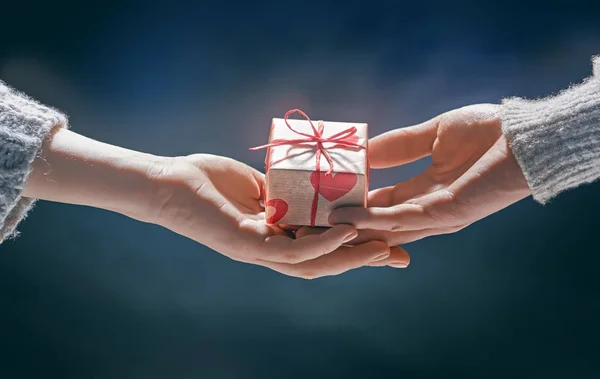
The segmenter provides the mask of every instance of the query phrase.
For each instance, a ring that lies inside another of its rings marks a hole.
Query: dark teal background
[[[600,233],[599,183],[566,193],[545,207],[527,199],[454,235],[435,237],[406,246],[413,256],[409,270],[363,268],[341,276],[310,281],[285,277],[263,268],[236,263],[178,235],[101,210],[41,202],[21,226],[21,238],[2,244],[0,258],[0,378],[218,378],[575,378],[600,378]],[[591,55],[600,54],[600,8],[598,1],[543,2],[527,1],[413,2],[391,1],[233,1],[184,3],[156,0],[86,3],[59,2],[2,4],[0,11],[0,77],[8,83],[69,113],[73,130],[103,141],[156,154],[176,155],[200,152],[228,155],[262,169],[263,152],[251,153],[246,148],[266,142],[269,120],[296,106],[319,119],[369,122],[372,135],[425,120],[441,112],[472,103],[497,102],[505,96],[543,97],[591,75]],[[427,160],[398,169],[373,173],[373,186],[388,185],[416,174],[427,165]]]

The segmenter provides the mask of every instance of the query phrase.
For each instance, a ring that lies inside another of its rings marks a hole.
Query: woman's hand
[[[349,225],[339,225],[319,235],[311,235],[296,239],[286,231],[266,224],[261,199],[264,178],[261,173],[239,162],[227,158],[201,154],[174,158],[158,157],[98,142],[64,129],[57,129],[44,144],[42,154],[33,164],[33,171],[27,181],[23,196],[53,201],[91,206],[115,211],[141,221],[158,224],[203,244],[237,261],[261,265],[288,275],[311,278],[337,274],[366,265],[389,256],[390,250],[385,242],[373,241],[353,247],[341,246],[358,235],[356,229]]]
[[[387,258],[390,253],[387,243],[372,241],[353,247],[341,246],[357,236],[356,229],[349,225],[340,225],[330,229],[319,235],[309,235],[294,240],[293,234],[273,225],[267,225],[265,221],[265,210],[261,205],[264,178],[263,174],[246,165],[231,159],[205,153],[172,159],[153,174],[158,191],[150,208],[151,221],[197,241],[237,261],[261,265],[288,275],[309,278],[338,274]]]
[[[360,243],[371,240],[383,240],[392,245],[408,243],[429,236],[455,232],[530,195],[530,190],[519,166],[512,154],[502,132],[498,105],[483,104],[461,108],[444,114],[422,124],[385,133],[369,141],[369,157],[372,168],[386,168],[406,164],[429,155],[432,157],[432,165],[422,174],[393,186],[372,191],[369,195],[369,208],[342,208],[333,212],[329,219],[332,224],[351,224],[361,229],[359,238],[352,243]]]

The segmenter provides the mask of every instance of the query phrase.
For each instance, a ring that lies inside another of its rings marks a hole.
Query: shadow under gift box
[[[336,208],[344,206],[366,207],[369,182],[369,170],[367,149],[368,145],[368,125],[364,123],[326,122],[322,123],[323,132],[322,137],[327,138],[353,127],[358,131],[342,141],[366,147],[345,146],[334,142],[325,142],[323,146],[329,154],[333,162],[333,173],[326,175],[331,166],[322,152],[320,156],[320,169],[317,171],[317,142],[309,142],[298,144],[286,144],[268,147],[265,163],[266,169],[265,201],[267,224],[283,224],[301,226],[310,226],[314,211],[314,226],[329,226],[328,215]],[[278,140],[296,140],[306,138],[287,127],[285,119],[276,118],[272,120],[269,143]],[[309,120],[286,119],[290,126],[296,131],[312,136],[314,132]],[[317,126],[317,122],[313,120],[313,125]]]

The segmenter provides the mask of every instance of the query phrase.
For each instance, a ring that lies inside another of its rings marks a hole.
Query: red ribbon
[[[292,109],[287,112],[284,117],[285,123],[290,130],[305,138],[291,139],[277,139],[273,140],[268,144],[249,149],[255,151],[261,149],[285,145],[299,146],[309,143],[315,143],[317,148],[316,155],[316,172],[320,173],[320,164],[321,154],[324,156],[329,164],[329,169],[325,175],[329,175],[333,172],[334,164],[333,160],[327,149],[324,145],[326,143],[335,143],[335,145],[328,148],[345,147],[352,147],[362,149],[366,149],[366,147],[357,143],[349,142],[343,140],[354,135],[358,132],[356,127],[351,127],[329,137],[323,137],[324,125],[323,121],[318,121],[318,129],[313,123],[311,119],[302,111],[298,109]],[[313,131],[313,135],[306,133],[300,132],[296,130],[289,124],[288,119],[293,113],[297,113],[304,117],[310,124]],[[315,188],[311,212],[311,226],[314,227],[315,225],[320,187],[320,174],[319,173]]]

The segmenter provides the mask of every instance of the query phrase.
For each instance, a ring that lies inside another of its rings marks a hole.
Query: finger
[[[405,202],[406,201],[427,194],[430,190],[434,188],[434,184],[428,176],[424,174],[420,174],[410,179],[392,186],[374,190],[369,192],[368,197],[368,207],[387,207]]]
[[[358,230],[358,236],[354,239],[343,245],[345,246],[356,246],[371,241],[380,241],[384,242],[389,246],[394,246],[407,244],[429,237],[439,235],[455,233],[465,228],[467,225],[445,228],[432,228],[419,230],[401,231],[392,231],[365,229]],[[303,227],[297,231],[296,236],[303,236],[324,233],[322,228]]]
[[[340,274],[350,270],[365,266],[377,259],[382,259],[390,255],[390,249],[385,243],[378,241],[373,241],[353,247],[341,247],[329,254],[319,257],[315,259],[295,264],[271,262],[262,262],[261,264],[274,270],[287,275],[308,279],[312,279]]]
[[[346,243],[345,246],[356,246],[371,241],[380,241],[384,242],[389,246],[395,246],[409,243],[431,236],[450,233],[459,230],[441,229],[437,229],[428,229],[409,231],[401,231],[397,232],[382,230],[362,229],[358,231],[358,236],[354,239]],[[296,237],[323,233],[323,229],[317,228],[303,227],[296,232]]]
[[[394,205],[393,201],[394,197],[394,192],[395,186],[390,186],[381,188],[369,191],[368,196],[367,203],[369,207],[388,207]]]
[[[426,212],[424,207],[418,204],[401,204],[390,207],[374,207],[370,208],[354,207],[349,207],[339,208],[333,211],[329,217],[329,221],[332,225],[341,224],[349,224],[353,225],[358,229],[369,229],[393,231],[404,230],[416,230],[435,227],[437,222]]]
[[[328,228],[316,227],[312,227],[304,226],[299,228],[296,232],[296,238],[301,238],[308,235],[316,235],[324,233],[327,229]]]
[[[355,238],[358,234],[356,229],[350,225],[338,225],[324,231],[320,234],[307,235],[301,238],[294,239],[281,235],[276,235],[265,238],[263,245],[263,252],[260,260],[275,262],[294,264],[305,261],[314,259],[334,251],[343,244]]]
[[[387,258],[369,263],[368,266],[373,267],[381,267],[388,266],[396,268],[405,268],[409,266],[410,262],[410,256],[407,251],[400,247],[391,247],[390,250],[390,254]]]
[[[323,233],[329,228],[319,227],[313,227],[303,226],[296,230],[295,233],[296,238],[301,238],[308,235],[318,235]],[[341,245],[342,246],[348,246],[350,247],[358,245],[358,243],[351,243],[351,241],[357,239],[355,238]],[[371,240],[367,240],[366,242],[370,241]]]
[[[354,245],[364,243],[368,241],[375,240],[386,242],[390,246],[404,245],[410,243],[429,237],[433,236],[453,233],[461,230],[467,226],[465,225],[461,226],[446,228],[433,228],[418,230],[392,232],[390,231],[384,231],[365,229],[367,230],[359,230],[359,234],[357,238],[349,242],[348,245]]]
[[[375,168],[386,168],[409,163],[430,155],[437,133],[440,116],[420,124],[394,130],[384,133],[369,140],[369,159],[370,167]]]

